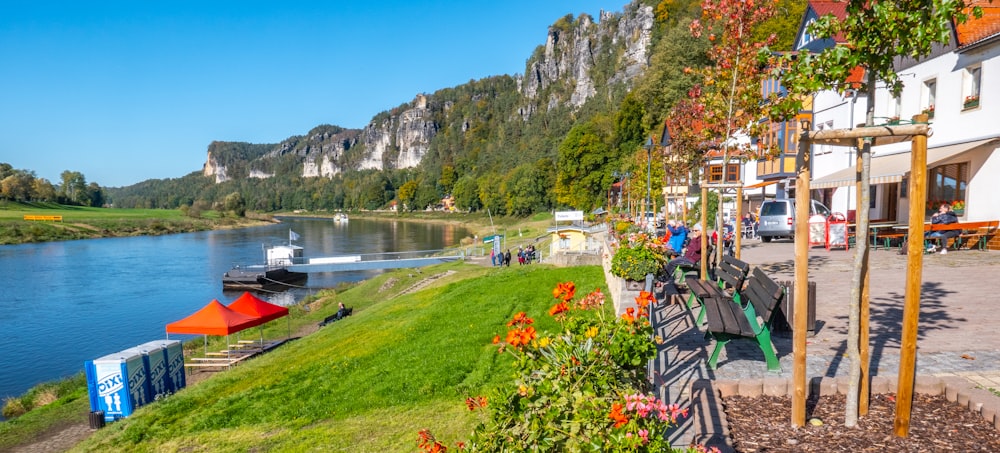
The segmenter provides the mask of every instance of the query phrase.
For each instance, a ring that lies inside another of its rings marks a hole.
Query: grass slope
[[[498,269],[453,263],[424,269],[423,275],[432,275],[448,269],[460,272],[436,282],[434,287],[398,297],[388,296],[407,271],[388,273],[336,295],[346,305],[355,307],[354,315],[167,398],[138,410],[132,417],[109,425],[78,446],[76,451],[250,451],[414,451],[417,430],[430,427],[440,439],[466,439],[478,419],[464,407],[464,398],[485,393],[488,387],[511,378],[507,355],[498,355],[491,343],[493,336],[506,332],[506,322],[519,310],[535,317],[538,330],[551,330],[557,326],[546,313],[553,302],[551,290],[558,282],[574,281],[584,293],[605,285],[601,267],[555,268],[539,265]]]

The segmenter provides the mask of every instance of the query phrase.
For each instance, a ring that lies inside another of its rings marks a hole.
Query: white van
[[[758,233],[763,242],[770,242],[773,238],[782,237],[794,238],[794,228],[795,204],[793,199],[768,200],[762,204],[760,209]],[[818,201],[811,199],[810,216],[820,214],[826,217],[830,216],[830,210]]]

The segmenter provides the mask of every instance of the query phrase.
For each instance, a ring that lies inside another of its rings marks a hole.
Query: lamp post
[[[644,147],[647,152],[647,190],[643,215],[644,219],[648,222],[647,217],[651,204],[651,152],[654,146],[652,137],[649,137]]]
[[[660,145],[664,150],[665,156],[671,154],[672,149],[666,149],[672,146],[672,137],[670,136],[669,127],[666,121],[664,123],[664,128],[661,136]],[[672,199],[674,189],[673,178],[669,177],[667,182],[670,187],[670,195],[668,198]],[[666,201],[664,205],[664,219],[666,220],[668,209],[668,205],[669,201]],[[669,176],[673,176],[673,170],[672,167]],[[664,158],[672,163],[672,159]]]

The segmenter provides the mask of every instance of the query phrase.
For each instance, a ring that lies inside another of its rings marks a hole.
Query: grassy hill
[[[420,276],[441,276],[427,289],[406,295],[405,290],[421,278],[409,269],[385,274],[322,301],[323,309],[295,314],[310,323],[335,311],[337,300],[355,308],[354,315],[141,409],[127,419],[110,424],[76,447],[75,451],[254,451],[414,451],[418,430],[430,427],[438,437],[449,441],[467,439],[478,419],[465,407],[464,398],[484,393],[487,388],[512,376],[508,355],[499,355],[490,343],[494,335],[502,333],[511,315],[522,310],[537,318],[539,329],[555,328],[554,320],[544,315],[552,302],[552,289],[558,282],[573,281],[584,291],[606,286],[600,267],[556,268],[540,265],[498,269],[463,263],[452,263],[423,269]]]

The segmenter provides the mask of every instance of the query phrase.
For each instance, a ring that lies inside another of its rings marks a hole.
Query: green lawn
[[[170,234],[250,225],[260,221],[243,218],[224,218],[214,211],[206,211],[198,218],[184,216],[180,210],[152,209],[122,209],[70,206],[51,203],[18,203],[0,200],[0,245],[107,237]],[[25,215],[40,215],[63,216],[63,221],[23,221]]]
[[[76,448],[80,451],[251,451],[414,451],[417,431],[429,427],[439,438],[451,441],[467,439],[480,413],[467,411],[464,398],[484,394],[488,387],[511,378],[508,355],[499,355],[490,340],[506,331],[506,322],[519,310],[535,317],[538,330],[555,329],[553,318],[544,315],[552,303],[552,288],[559,282],[574,281],[584,293],[605,285],[601,267],[554,268],[540,265],[499,269],[460,263],[451,263],[423,269],[421,275],[407,269],[385,274],[333,296],[314,312],[294,311],[300,322],[313,322],[335,310],[335,299],[355,308],[354,315],[142,409],[129,418],[108,425]],[[437,280],[433,287],[410,295],[393,296],[422,278],[451,270],[457,274]]]

